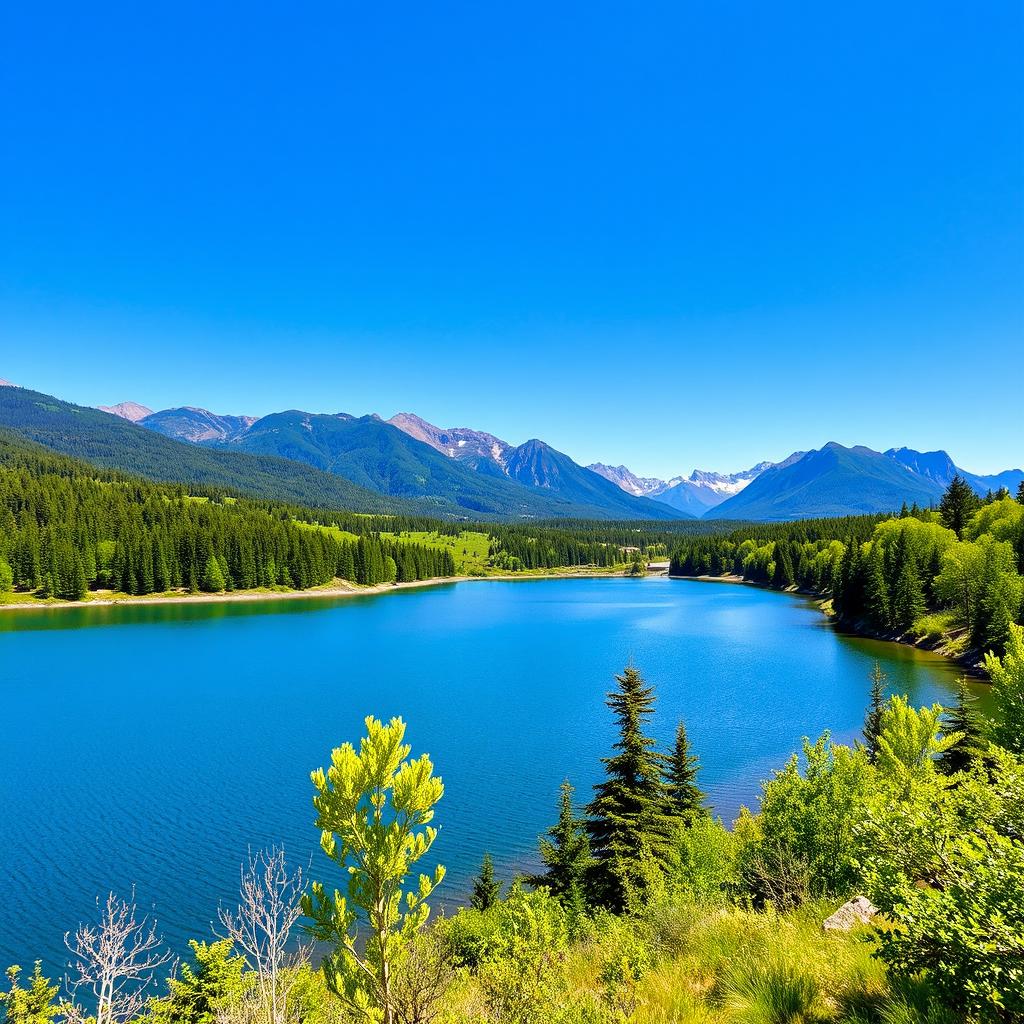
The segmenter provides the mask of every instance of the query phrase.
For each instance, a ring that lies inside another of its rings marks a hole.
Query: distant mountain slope
[[[109,407],[103,406],[96,407],[101,411],[111,414],[132,422],[136,422],[150,415],[154,412],[147,407],[131,401],[125,401]]]
[[[11,382],[4,379],[0,378],[0,387],[18,387]]]
[[[138,420],[139,424],[173,439],[195,443],[207,443],[233,440],[241,436],[258,418],[251,416],[219,415],[200,408],[190,407],[181,407],[148,414]]]
[[[949,485],[955,475],[960,474],[981,497],[991,491],[996,492],[1003,486],[1013,494],[1024,479],[1024,470],[1018,469],[1007,470],[997,474],[985,475],[972,473],[956,466],[947,452],[941,450],[923,453],[905,447],[888,449],[884,454],[917,473],[939,484],[943,489]]]
[[[239,452],[217,451],[176,441],[99,410],[74,405],[44,394],[19,388],[6,388],[0,391],[0,425],[45,447],[105,467],[123,470],[156,481],[220,487],[253,497],[294,502],[310,506],[371,512],[424,511],[416,506],[401,506],[339,477],[315,469],[306,464],[278,458],[252,456]]]
[[[519,517],[651,518],[676,518],[674,511],[624,494],[612,485],[607,488],[582,485],[560,460],[560,476],[573,485],[554,487],[519,479],[493,460],[487,472],[448,456],[376,416],[322,415],[293,410],[261,418],[236,440],[224,443],[233,450],[268,453],[303,461],[387,495],[415,498],[465,513]],[[564,456],[558,456],[581,473],[587,473]]]
[[[920,475],[883,454],[864,447],[846,448],[832,441],[821,449],[809,452],[797,461],[766,470],[739,493],[708,513],[708,519],[786,520],[807,517],[838,516],[898,510],[904,501],[927,506],[941,499],[944,488],[936,482]]]
[[[621,518],[633,518],[642,516],[649,519],[688,518],[688,513],[673,510],[657,501],[628,494],[615,484],[596,473],[579,465],[566,455],[534,438],[509,451],[505,459],[505,470],[509,477],[527,486],[551,491],[577,502],[597,505],[608,510],[609,514]]]
[[[661,494],[675,484],[681,482],[682,478],[677,478],[667,482],[657,478],[646,478],[638,477],[623,465],[613,467],[602,463],[595,463],[587,466],[586,468],[602,476],[628,493],[638,496],[646,496],[656,493]]]
[[[759,475],[776,464],[764,461],[747,470],[729,474],[703,470],[694,470],[689,477],[678,476],[668,481],[662,481],[655,478],[639,478],[624,466],[612,467],[599,463],[588,467],[629,493],[641,494],[693,516],[702,517],[710,510],[740,491]],[[796,452],[780,465],[788,464],[802,457],[806,453]]]
[[[481,459],[491,459],[502,465],[504,457],[512,446],[494,435],[464,427],[440,428],[411,413],[398,413],[386,422],[412,437],[429,445],[448,457],[461,461],[475,461]]]

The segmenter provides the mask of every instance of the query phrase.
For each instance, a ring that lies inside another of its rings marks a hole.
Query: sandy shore
[[[0,613],[12,611],[102,607],[125,605],[184,604],[252,602],[277,600],[332,599],[390,593],[400,590],[448,585],[461,582],[514,581],[567,578],[608,578],[624,576],[624,572],[594,572],[568,571],[528,575],[522,574],[441,577],[424,580],[363,586],[345,582],[338,582],[306,590],[271,591],[267,590],[218,593],[188,593],[154,594],[142,596],[103,596],[103,591],[85,601],[55,601],[35,600],[6,604],[0,603]]]

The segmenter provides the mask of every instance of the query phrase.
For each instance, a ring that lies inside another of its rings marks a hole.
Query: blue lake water
[[[447,788],[436,820],[442,829],[433,851],[449,871],[442,893],[449,902],[461,901],[486,849],[504,878],[535,863],[536,838],[554,818],[559,783],[567,776],[585,801],[614,736],[603,698],[615,674],[631,659],[659,694],[653,732],[667,746],[680,716],[685,719],[715,811],[730,821],[742,803],[755,804],[760,782],[809,736],[830,728],[837,740],[852,740],[862,724],[872,662],[879,659],[892,685],[918,703],[950,700],[958,673],[953,665],[913,649],[841,636],[803,599],[743,586],[651,578],[471,582],[362,598],[41,610],[0,614],[0,688],[4,725],[0,756],[0,967],[40,958],[54,974],[64,966],[63,934],[93,914],[96,895],[135,890],[139,905],[154,912],[170,945],[181,951],[188,937],[207,937],[219,903],[232,901],[246,850],[282,841],[294,863],[313,863],[313,877],[329,878],[314,827],[309,770],[327,764],[332,746],[361,736],[363,717],[403,715],[414,754],[429,752]]]

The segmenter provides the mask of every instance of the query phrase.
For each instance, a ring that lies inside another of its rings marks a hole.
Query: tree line
[[[806,523],[777,524],[770,530],[743,529],[726,536],[693,538],[679,543],[672,553],[670,573],[685,576],[733,574],[778,589],[798,588],[831,597],[836,616],[852,627],[885,636],[959,632],[973,650],[1004,652],[1011,625],[1024,619],[1024,485],[1015,499],[1004,491],[981,500],[959,476],[951,482],[937,510],[905,507],[893,518],[867,517],[818,521],[810,532]]]
[[[290,506],[187,492],[183,487],[153,483],[94,468],[62,456],[45,455],[0,441],[0,594],[15,589],[68,600],[82,600],[91,590],[110,589],[137,596],[174,590],[215,592],[266,587],[311,588],[338,578],[364,585],[453,575],[454,565],[451,552],[418,544],[403,543],[368,532],[352,541],[304,526]]]

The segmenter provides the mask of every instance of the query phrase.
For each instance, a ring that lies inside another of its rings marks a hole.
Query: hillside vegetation
[[[567,568],[620,569],[641,550],[619,539],[643,539],[645,557],[666,551],[656,534],[634,533],[634,528],[614,524],[582,535],[553,525],[464,528],[428,518],[329,511],[228,495],[216,488],[156,483],[68,458],[0,432],[0,602],[57,599],[76,602],[95,596],[269,590],[304,590],[337,582],[371,586],[461,575],[477,576]]]
[[[110,414],[66,402],[22,388],[0,387],[0,428],[59,453],[84,460],[101,467],[123,471],[152,481],[180,483],[190,487],[216,488],[226,493],[271,500],[285,501],[315,507],[343,508],[368,512],[414,511],[414,507],[390,500],[339,477],[300,463],[276,457],[213,450],[172,440]]]
[[[812,537],[805,524],[748,526],[725,535],[685,538],[674,547],[670,571],[677,575],[738,575],[748,580],[780,589],[799,588],[831,598],[836,616],[852,628],[884,637],[927,640],[945,651],[980,663],[985,652],[1003,653],[1011,624],[1024,620],[1024,484],[1015,499],[1004,491],[981,500],[959,476],[950,485],[935,511],[904,507],[899,517],[879,520],[859,519],[824,521],[825,528]]]

